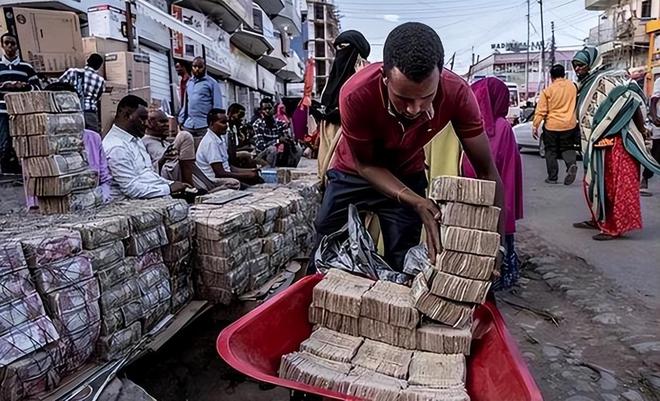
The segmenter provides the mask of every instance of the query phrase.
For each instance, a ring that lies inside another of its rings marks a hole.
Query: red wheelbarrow
[[[297,351],[301,343],[309,337],[313,327],[308,321],[308,309],[312,299],[312,288],[324,277],[318,274],[306,277],[224,329],[217,339],[216,348],[221,357],[236,370],[257,380],[308,394],[318,395],[328,400],[355,400],[357,398],[280,378],[277,373],[282,355]],[[507,329],[500,313],[492,303],[486,303],[475,310],[474,338],[470,355],[467,360],[467,389],[472,401],[542,401],[542,396]]]

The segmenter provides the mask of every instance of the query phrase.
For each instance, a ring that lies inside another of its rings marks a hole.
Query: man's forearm
[[[367,165],[362,165],[358,167],[358,174],[370,183],[376,189],[388,197],[410,206],[414,206],[424,199],[409,188],[404,184],[389,170],[382,167]]]

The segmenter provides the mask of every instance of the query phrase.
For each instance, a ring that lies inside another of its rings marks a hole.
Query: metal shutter
[[[170,86],[170,78],[169,59],[167,53],[163,53],[142,45],[141,50],[149,55],[150,59],[150,75],[151,95],[152,99],[162,101],[164,110],[169,110],[172,100]]]

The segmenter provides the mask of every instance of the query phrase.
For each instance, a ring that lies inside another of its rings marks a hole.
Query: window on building
[[[316,41],[315,44],[315,56],[318,57],[326,57],[325,47],[325,43],[320,41]]]
[[[326,68],[326,61],[324,60],[317,60],[317,76],[325,76],[326,74],[327,69]]]
[[[316,24],[315,27],[315,38],[318,39],[325,39],[325,26],[322,24]]]
[[[640,18],[651,18],[651,0],[643,0],[641,3]]]
[[[324,8],[322,5],[316,4],[314,6],[314,18],[318,20],[323,20],[324,18]]]

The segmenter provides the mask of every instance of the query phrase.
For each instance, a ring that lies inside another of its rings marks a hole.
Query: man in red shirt
[[[402,270],[404,256],[410,248],[419,244],[422,225],[425,229],[429,255],[432,261],[441,249],[438,222],[442,216],[436,204],[424,196],[428,184],[425,171],[424,145],[451,122],[479,178],[497,181],[496,205],[502,208],[504,195],[501,180],[491,156],[488,140],[483,130],[479,107],[469,85],[460,77],[451,71],[444,69],[444,50],[440,39],[433,29],[423,24],[410,22],[399,26],[390,33],[384,45],[383,63],[374,63],[357,73],[346,82],[340,92],[339,108],[341,113],[342,137],[337,147],[331,168],[327,173],[328,181],[322,205],[316,220],[317,244],[323,236],[339,230],[347,221],[347,207],[354,203],[359,210],[374,211],[379,217],[385,248],[385,259],[395,270]]]

